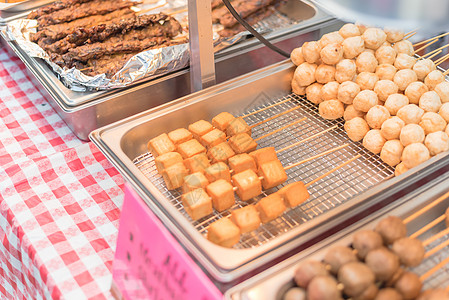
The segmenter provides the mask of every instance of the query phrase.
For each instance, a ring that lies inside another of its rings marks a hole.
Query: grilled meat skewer
[[[273,6],[267,6],[269,7],[265,7],[245,18],[248,24],[253,25],[266,18],[273,14],[275,10]],[[218,34],[222,37],[229,37],[233,36],[242,31],[246,30],[244,26],[240,24],[237,24],[232,27],[228,28],[224,28],[224,29],[219,31]]]
[[[233,5],[235,9],[240,15],[243,18],[245,18],[263,7],[273,4],[274,0],[247,0],[243,1],[236,1]],[[237,24],[238,22],[232,15],[230,12],[228,12],[221,16],[219,20],[222,25],[227,28],[231,27]]]
[[[56,11],[71,7],[72,6],[79,3],[85,3],[93,0],[63,0],[61,1],[57,1],[53,3],[40,8],[31,12],[27,17],[29,19],[36,19],[41,16],[49,14]]]

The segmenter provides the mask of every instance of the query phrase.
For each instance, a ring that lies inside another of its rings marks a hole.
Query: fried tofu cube
[[[260,226],[261,222],[259,215],[259,213],[254,205],[247,205],[247,206],[237,209],[231,212],[231,216],[230,218],[239,228],[242,234],[248,232],[250,232],[256,229]]]
[[[161,174],[166,168],[183,161],[181,155],[177,152],[167,152],[155,158],[155,162],[157,170]]]
[[[176,148],[172,141],[169,138],[167,134],[164,133],[150,140],[147,145],[148,150],[151,152],[154,157],[156,157],[163,154],[168,152],[172,152],[176,150]]]
[[[206,152],[206,148],[200,144],[197,140],[193,139],[190,140],[181,144],[179,144],[177,149],[184,159],[190,158],[191,157],[200,153]]]
[[[176,145],[182,144],[183,143],[193,138],[193,134],[191,132],[184,128],[179,128],[168,133],[168,136],[172,142]]]
[[[232,178],[233,185],[237,188],[236,192],[239,197],[242,201],[246,201],[261,194],[262,192],[262,185],[258,175],[252,170],[247,170],[240,173],[233,175]]]
[[[182,189],[183,193],[187,193],[196,189],[201,188],[205,188],[209,183],[207,179],[204,175],[204,174],[200,172],[198,172],[188,175],[184,178],[184,184],[183,182]]]
[[[209,182],[213,182],[219,180],[219,179],[223,179],[229,182],[231,181],[230,170],[228,166],[226,164],[222,162],[218,162],[205,169],[205,175]]]
[[[188,174],[188,170],[187,170],[182,162],[180,162],[168,167],[162,172],[162,176],[165,182],[168,189],[168,190],[172,190],[180,187],[183,185],[185,176],[189,175]]]
[[[204,152],[199,154],[198,154],[184,160],[184,164],[186,167],[190,172],[191,173],[200,172],[204,173],[206,168],[207,168],[211,165],[207,156]]]
[[[237,153],[248,153],[254,151],[257,147],[257,143],[246,133],[241,133],[231,137],[229,140],[229,144],[233,150]]]
[[[188,126],[188,130],[193,134],[194,138],[199,140],[201,136],[213,130],[213,128],[212,124],[207,121],[204,120],[200,120]]]
[[[286,209],[286,207],[282,198],[278,193],[275,193],[261,199],[256,205],[262,223],[266,223],[271,221],[275,219],[281,215]]]
[[[257,166],[269,161],[278,160],[277,155],[274,147],[264,147],[266,148],[261,148],[249,153],[253,158],[255,161]]]
[[[216,129],[214,129],[209,132],[205,134],[201,137],[201,144],[206,147],[210,148],[224,142],[226,142],[226,135],[223,131]]]
[[[218,245],[229,248],[233,246],[239,242],[240,238],[240,230],[232,221],[227,218],[221,218],[213,223],[209,226],[207,236],[208,240]]]
[[[225,131],[228,126],[233,119],[234,121],[235,117],[233,115],[227,112],[223,112],[219,114],[212,119],[212,125],[216,128],[222,131]]]
[[[236,174],[246,170],[249,169],[254,170],[252,171],[257,172],[257,169],[256,164],[254,160],[249,154],[244,153],[242,154],[238,154],[230,158],[229,158],[228,162],[230,167],[234,172]]]
[[[232,149],[227,142],[223,142],[209,149],[207,153],[208,156],[213,163],[218,162],[227,162],[229,158],[235,155],[235,153]]]
[[[206,191],[211,198],[213,206],[217,211],[221,212],[231,207],[235,204],[235,198],[234,194],[233,187],[229,182],[223,179],[221,179],[207,185]]]
[[[204,189],[200,188],[201,189],[196,189],[192,191],[182,195],[181,199],[185,210],[193,220],[197,220],[208,215],[213,213],[212,203],[211,199],[207,194]]]
[[[229,136],[233,136],[242,133],[246,133],[250,135],[251,133],[251,129],[249,125],[245,122],[243,118],[239,117],[237,117],[232,120],[228,125],[226,129],[226,134]]]
[[[259,176],[263,177],[262,182],[263,188],[266,190],[274,187],[286,181],[288,177],[284,169],[284,168],[279,160],[272,161],[266,162],[260,165],[258,172]]]
[[[287,185],[279,190],[278,192],[284,200],[285,205],[288,207],[294,207],[306,201],[309,197],[309,193],[307,189],[302,181],[298,181]]]

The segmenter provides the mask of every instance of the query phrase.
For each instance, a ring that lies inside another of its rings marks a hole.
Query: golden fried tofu
[[[262,183],[264,190],[272,188],[286,181],[288,177],[284,169],[284,168],[279,160],[269,161],[264,163],[259,166],[258,175],[263,177]]]
[[[191,157],[184,160],[184,164],[186,167],[190,172],[191,173],[200,172],[204,173],[206,168],[210,167],[210,163],[206,153],[203,152],[195,155]]]
[[[238,243],[240,239],[240,231],[238,227],[231,221],[227,218],[221,218],[213,223],[209,226],[207,236],[208,240],[218,245],[225,247],[231,247]]]
[[[201,188],[205,188],[209,183],[204,174],[200,172],[197,172],[192,174],[185,176],[183,186],[182,184],[182,189],[183,193],[187,193],[196,189]]]
[[[235,117],[231,114],[227,112],[222,112],[214,117],[212,120],[212,125],[216,128],[222,131],[225,131],[231,121],[235,119]]]
[[[172,190],[178,188],[182,186],[184,182],[184,177],[188,175],[188,170],[187,170],[182,162],[180,162],[166,168],[162,172],[162,176],[165,182],[168,189],[168,190]]]
[[[184,128],[179,128],[168,133],[168,136],[172,142],[176,145],[182,144],[183,143],[193,138],[193,134],[191,132]]]
[[[185,210],[193,220],[197,220],[208,215],[213,213],[212,203],[211,199],[207,194],[204,189],[196,189],[192,191],[182,195],[181,199]]]
[[[235,153],[226,141],[211,148],[207,151],[207,154],[210,159],[213,163],[218,162],[227,162],[229,158],[235,155]]]
[[[183,161],[181,155],[177,152],[167,152],[155,158],[155,162],[156,166],[157,169],[160,174],[168,167],[175,164]]]
[[[242,133],[246,133],[250,135],[251,133],[251,129],[249,125],[245,122],[243,118],[239,117],[232,119],[228,125],[226,129],[226,134],[229,136],[233,136]]]
[[[235,204],[235,198],[234,194],[233,187],[229,182],[223,179],[221,179],[207,185],[206,191],[211,198],[213,206],[217,211],[221,212],[231,207]]]
[[[247,205],[247,206],[237,209],[231,212],[231,216],[230,218],[239,228],[242,234],[248,232],[250,232],[256,229],[260,226],[261,222],[259,215],[259,213],[254,205]]]
[[[232,179],[233,185],[237,188],[236,192],[239,197],[242,201],[246,201],[261,194],[262,192],[262,185],[258,175],[254,171],[250,169],[234,175],[233,174]]]
[[[241,133],[231,137],[229,140],[229,144],[236,154],[237,153],[248,153],[254,151],[257,147],[257,143],[246,133]]]
[[[163,154],[168,152],[172,152],[176,150],[176,148],[172,141],[169,138],[167,134],[164,133],[152,139],[148,142],[147,147],[150,152],[155,157],[156,157]]]
[[[256,205],[256,209],[258,210],[261,221],[264,223],[270,222],[280,216],[286,209],[286,207],[282,198],[278,193],[275,193],[261,199]]]
[[[212,124],[207,121],[203,120],[200,120],[196,122],[191,124],[188,126],[188,130],[192,133],[195,139],[199,140],[201,136],[202,136],[214,129],[213,128]]]
[[[213,164],[209,167],[205,169],[205,175],[209,182],[213,182],[219,180],[219,179],[223,179],[229,182],[231,181],[230,170],[228,166],[224,163],[223,162],[220,162]]]
[[[265,148],[261,148],[249,153],[253,158],[255,161],[257,166],[269,161],[278,160],[277,155],[274,147],[263,147]]]
[[[216,129],[214,129],[209,132],[205,134],[200,138],[201,144],[207,148],[210,148],[224,142],[226,142],[226,135],[223,131]]]
[[[182,156],[185,159],[189,158],[200,153],[206,152],[206,148],[199,143],[196,139],[192,139],[188,141],[178,145],[177,148],[178,151]]]
[[[257,172],[257,169],[256,164],[254,160],[250,155],[246,153],[241,153],[243,154],[238,154],[228,159],[229,166],[234,172],[234,174],[236,174],[246,170],[249,169],[254,170],[252,171]]]
[[[279,190],[278,192],[284,200],[286,206],[289,207],[294,207],[306,201],[309,197],[309,193],[307,189],[302,181],[298,181],[287,185]]]

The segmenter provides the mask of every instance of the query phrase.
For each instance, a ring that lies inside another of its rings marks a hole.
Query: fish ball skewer
[[[435,64],[431,59],[426,58],[426,59],[419,60],[413,65],[413,69],[417,75],[418,80],[423,81],[427,75],[431,72],[436,69]]]
[[[378,100],[385,102],[390,95],[395,94],[398,92],[398,87],[393,81],[389,80],[380,80],[375,83],[374,90],[378,96]],[[376,77],[378,78],[377,74]],[[408,100],[407,103],[408,105]]]
[[[388,140],[390,140],[399,139],[402,128],[405,126],[405,122],[398,117],[396,116],[392,116],[394,117],[391,117],[382,124],[381,129],[381,133],[384,138]]]
[[[359,117],[356,117],[344,123],[344,128],[349,138],[353,141],[359,141],[363,139],[368,131],[370,130],[370,128],[368,124],[364,119]]]
[[[387,140],[381,150],[380,157],[384,162],[393,167],[394,167],[400,163],[402,154],[404,148],[402,144],[399,140]]]
[[[361,35],[359,28],[354,24],[350,23],[346,23],[348,24],[343,25],[338,32],[344,39],[346,39],[350,37],[359,36]]]
[[[358,55],[356,59],[357,70],[359,73],[364,72],[369,72],[373,73],[375,72],[378,65],[378,62],[374,54],[368,51],[365,51]]]
[[[363,146],[370,151],[375,154],[379,154],[381,151],[386,141],[384,137],[382,135],[379,129],[373,129],[368,132],[367,133],[363,139]]]
[[[449,102],[449,82],[445,81],[439,83],[435,86],[434,90],[439,96],[442,103],[444,103]]]
[[[442,131],[436,131],[438,132],[434,132],[427,135],[424,142],[425,146],[429,149],[430,155],[434,156],[440,153],[445,152],[449,150],[449,138],[448,134]]]
[[[301,86],[305,87],[315,82],[316,81],[315,74],[317,68],[317,64],[311,64],[307,62],[305,62],[296,68],[294,75],[294,79],[295,79],[299,86]]]
[[[401,94],[395,93],[389,95],[384,104],[385,108],[388,110],[391,115],[395,116],[402,107],[404,107],[409,104],[409,99],[405,96]]]
[[[400,30],[392,29],[388,28],[384,28],[384,31],[386,35],[386,40],[391,43],[395,43],[401,41],[404,37],[404,32]]]
[[[353,102],[354,108],[360,111],[364,112],[368,112],[370,108],[371,108],[378,104],[378,98],[377,94],[373,91],[369,90],[363,90],[354,98]]]
[[[339,85],[337,95],[337,100],[338,100],[345,104],[352,104],[354,99],[360,91],[360,86],[354,82],[350,81],[346,81]],[[449,108],[448,110],[448,117],[449,115]]]
[[[320,64],[317,68],[315,72],[315,77],[317,82],[322,84],[326,84],[327,83],[335,80],[335,78],[336,68],[333,66],[324,64]]]
[[[356,78],[356,82],[360,87],[361,90],[374,90],[374,88],[379,79],[377,75],[375,73],[367,72],[362,72],[358,74]]]
[[[424,162],[430,158],[430,154],[429,151],[425,145],[421,143],[414,143],[405,147],[403,151],[401,159],[405,166],[409,169],[410,169]]]
[[[383,246],[383,242],[382,238],[380,234],[372,230],[361,230],[356,232],[353,236],[352,245],[357,251],[357,256],[363,260],[368,253],[368,252],[372,250]]]
[[[436,113],[432,112],[426,112],[422,117],[420,122],[419,124],[423,129],[426,135],[430,134],[431,133],[445,130],[447,124],[443,117],[440,115]]]
[[[397,71],[397,70],[393,65],[387,64],[381,64],[377,66],[375,72],[377,76],[378,74],[379,80],[389,80],[393,81],[395,75]]]
[[[408,69],[405,69],[397,71],[393,78],[394,83],[396,83],[400,91],[405,91],[409,84],[413,82],[417,81],[417,77],[416,73],[412,70]]]
[[[297,66],[298,66],[305,62],[305,60],[302,53],[302,47],[298,47],[298,48],[293,49],[290,56],[291,61]]]
[[[321,99],[324,101],[329,100],[333,100],[337,99],[338,91],[339,87],[339,83],[335,81],[334,81],[324,84],[321,90]]]
[[[339,34],[340,33],[335,31],[323,35],[319,41],[319,46],[320,44],[321,49],[325,47],[330,44],[337,44],[341,45],[344,40],[344,38]]]
[[[429,89],[429,90],[433,90],[436,86],[438,84],[444,81],[445,80],[445,76],[441,71],[437,70],[433,70],[425,77],[424,82]]]
[[[410,55],[408,56],[413,56],[415,53],[413,45],[410,41],[406,40],[402,40],[397,42],[393,45],[394,50],[399,54],[400,53],[404,53]]]
[[[393,47],[389,46],[382,46],[376,50],[375,55],[376,59],[377,59],[379,64],[388,64],[393,65],[395,62],[397,54]]]
[[[396,58],[394,65],[398,70],[407,69],[412,69],[415,64],[416,60],[415,58],[404,53],[399,53]]]
[[[320,57],[320,52],[321,48],[318,42],[314,41],[310,41],[312,42],[305,42],[302,46],[302,54],[303,58],[307,63],[312,64],[313,64],[319,61]]]
[[[422,82],[418,81],[417,81],[410,83],[405,90],[404,94],[408,97],[410,105],[411,104],[419,104],[419,100],[423,94],[429,91],[428,87]]]
[[[345,39],[342,44],[343,50],[343,54],[344,58],[348,59],[352,59],[355,58],[365,50],[365,47],[364,42],[361,36],[353,36],[355,37],[350,37]]]
[[[424,142],[425,137],[425,133],[422,127],[416,124],[406,124],[402,129],[400,135],[400,140],[402,144],[402,145],[407,146],[413,143],[420,143]]]
[[[318,104],[322,102],[323,101],[321,97],[321,92],[323,85],[317,82],[310,85],[306,88],[306,96],[308,100],[315,104]]]
[[[336,43],[331,43],[322,48],[319,54],[320,54],[321,59],[325,64],[332,65],[336,64],[342,59],[343,55],[343,50],[342,46]]]
[[[351,81],[355,77],[357,68],[356,64],[354,60],[346,59],[342,59],[341,61],[336,64],[335,80],[339,82],[339,83],[343,83],[347,81]]]
[[[414,124],[418,124],[420,121],[424,113],[423,109],[414,104],[409,104],[399,109],[396,115],[406,123],[404,124],[409,124],[413,123]]]
[[[369,110],[366,115],[366,120],[371,129],[380,129],[384,121],[386,121],[390,116],[388,109],[381,105],[376,105]]]
[[[365,42],[365,46],[366,48],[375,50],[379,48],[386,40],[387,35],[386,34],[382,29],[376,28],[369,28],[365,30],[365,31],[362,35],[362,37]]]

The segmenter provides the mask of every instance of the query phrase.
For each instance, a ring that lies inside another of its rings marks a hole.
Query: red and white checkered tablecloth
[[[26,74],[25,67],[18,58],[11,55],[4,49],[0,49],[0,244],[0,299],[40,299],[44,298],[65,299],[107,299],[112,297],[109,292],[112,278],[111,269],[118,230],[118,224],[123,196],[124,183],[121,176],[92,143],[81,142],[55,112]]]

